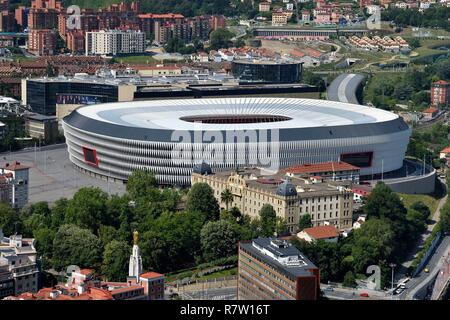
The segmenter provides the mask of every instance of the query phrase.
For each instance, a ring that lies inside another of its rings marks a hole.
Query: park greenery
[[[277,216],[272,206],[267,204],[262,207],[257,218],[242,215],[236,207],[221,210],[212,190],[206,183],[196,183],[187,193],[169,188],[158,188],[154,174],[138,170],[129,178],[124,196],[109,195],[97,188],[89,187],[81,188],[72,199],[61,198],[51,206],[44,202],[32,204],[19,211],[0,203],[0,227],[7,236],[16,232],[36,239],[36,245],[44,270],[53,269],[60,271],[73,264],[94,269],[99,274],[110,280],[118,281],[125,280],[132,243],[132,234],[135,229],[140,232],[140,246],[145,270],[155,270],[161,272],[173,272],[195,268],[228,258],[235,261],[238,241],[248,240],[261,236],[286,236],[286,223]],[[320,268],[322,281],[343,281],[350,286],[354,285],[354,279],[364,274],[368,265],[378,264],[387,275],[390,262],[399,263],[424,230],[430,214],[429,208],[421,202],[413,203],[407,210],[398,196],[382,183],[378,183],[366,201],[363,209],[368,218],[362,227],[337,243],[332,243],[320,241],[309,243],[293,238],[293,243],[312,261]],[[450,206],[446,205],[443,210],[447,214],[441,219],[440,230],[448,230],[450,225]],[[298,223],[301,229],[311,226],[311,218],[306,214]],[[231,203],[229,192],[223,191],[220,201]],[[383,283],[387,284],[390,277],[386,276]]]
[[[61,198],[51,206],[45,202],[34,203],[17,212],[5,204],[0,203],[0,227],[6,235],[17,233],[36,238],[36,245],[44,270],[53,269],[60,271],[71,265],[77,265],[82,268],[92,268],[99,274],[110,280],[125,280],[132,243],[132,234],[135,229],[140,233],[140,246],[145,270],[155,270],[161,272],[169,272],[194,267],[200,264],[235,256],[237,252],[237,244],[239,240],[249,240],[255,237],[286,233],[285,222],[275,216],[275,210],[267,204],[261,212],[261,218],[253,219],[240,213],[236,207],[221,210],[212,190],[207,184],[201,183],[195,184],[187,193],[169,188],[158,188],[154,175],[146,171],[135,171],[128,181],[125,195],[109,195],[98,188],[86,187],[79,189],[72,199]]]
[[[416,66],[410,67],[405,73],[380,73],[372,75],[366,85],[364,92],[364,99],[365,103],[371,102],[376,107],[388,110],[394,110],[397,104],[405,104],[409,106],[412,111],[420,111],[426,108],[430,102],[430,96],[429,92],[432,82],[439,80],[450,80],[450,60],[446,59],[442,59],[434,63],[423,67]]]
[[[370,196],[366,198],[363,210],[367,217],[366,222],[347,237],[341,239],[336,243],[326,242],[321,240],[310,243],[293,238],[292,242],[321,270],[321,280],[325,282],[330,281],[341,282],[350,287],[355,286],[355,278],[366,277],[366,268],[370,265],[379,265],[382,272],[382,284],[385,288],[390,285],[389,263],[400,263],[419,238],[421,233],[425,230],[427,220],[430,215],[429,208],[420,202],[415,203],[407,210],[399,197],[380,181],[373,190]]]
[[[403,9],[391,7],[388,9],[382,11],[381,17],[383,21],[392,21],[398,26],[402,27],[407,26],[412,26],[424,28],[424,27],[446,29],[444,30],[450,31],[450,11],[444,6],[433,6],[428,9],[421,12],[416,9]]]
[[[430,249],[432,243],[436,238],[440,234],[448,234],[450,231],[450,202],[448,199],[441,209],[439,213],[439,221],[435,225],[429,236],[424,243],[421,249],[417,255],[412,263],[411,268],[415,268],[417,267],[427,251]],[[450,175],[447,174],[446,181],[447,190],[447,194],[450,195]]]
[[[141,1],[141,7],[144,12],[159,13],[165,13],[169,12],[180,13],[187,17],[208,14],[222,14],[228,16],[234,16],[243,15],[250,18],[256,15],[257,11],[253,6],[251,0],[231,0],[231,4],[229,0],[155,0],[151,1]],[[123,0],[65,0],[64,3],[67,6],[73,4],[78,5],[83,8],[97,8],[106,7],[112,4],[121,2]],[[132,0],[125,0],[125,2],[132,2]]]

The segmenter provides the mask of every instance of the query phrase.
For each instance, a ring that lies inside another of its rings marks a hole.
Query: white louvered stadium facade
[[[402,167],[411,131],[407,124],[397,115],[383,110],[352,104],[321,100],[281,98],[233,98],[178,100],[157,100],[101,104],[82,107],[74,111],[62,121],[70,159],[81,170],[96,176],[125,181],[134,169],[145,169],[154,172],[160,184],[189,185],[193,166],[204,161],[212,167],[213,171],[253,165],[269,168],[273,170],[299,164],[309,164],[332,161],[345,161],[360,167],[362,176],[392,171]]]

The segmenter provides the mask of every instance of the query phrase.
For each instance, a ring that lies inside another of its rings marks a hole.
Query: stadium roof
[[[281,98],[221,98],[217,99],[169,100],[141,101],[92,105],[79,108],[75,112],[87,118],[103,122],[129,127],[153,129],[180,130],[232,130],[302,128],[340,126],[377,123],[395,120],[398,116],[390,112],[374,108],[351,104],[321,100]]]

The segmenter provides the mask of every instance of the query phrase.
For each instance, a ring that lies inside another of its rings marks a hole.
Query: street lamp
[[[392,271],[391,286],[391,297],[393,300],[394,290],[394,269],[396,266],[396,264],[394,263],[390,263],[389,266],[390,266]]]

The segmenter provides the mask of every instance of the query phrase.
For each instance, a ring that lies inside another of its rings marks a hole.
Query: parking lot
[[[0,160],[3,166],[7,162],[17,161],[25,165],[30,166],[29,189],[29,203],[35,203],[41,201],[45,201],[52,203],[62,197],[71,198],[79,188],[87,186],[98,187],[104,191],[113,194],[124,194],[126,185],[120,183],[116,183],[94,178],[80,172],[71,164],[65,144],[26,150],[16,152],[0,154]]]

